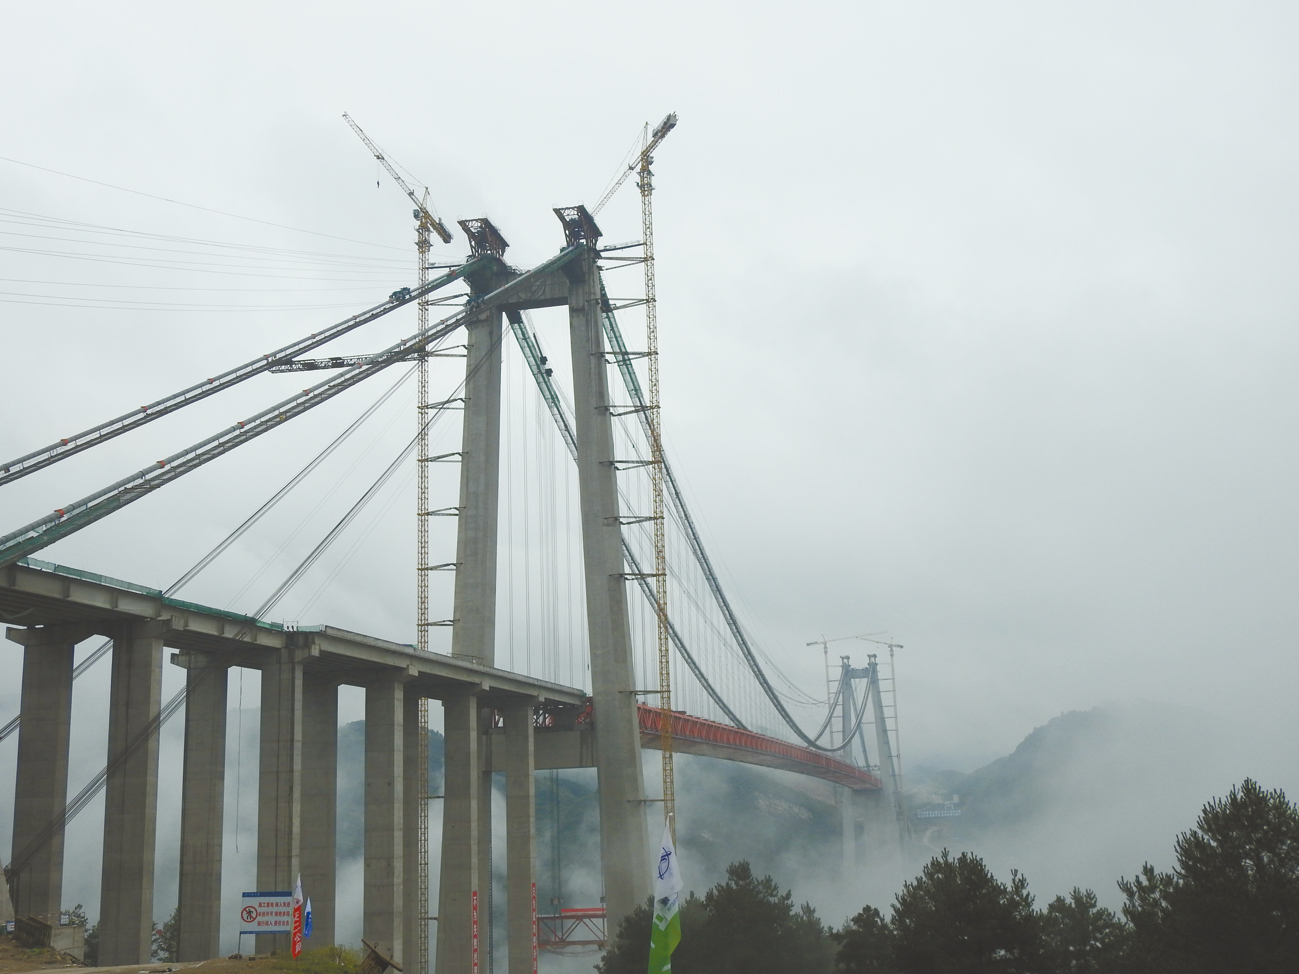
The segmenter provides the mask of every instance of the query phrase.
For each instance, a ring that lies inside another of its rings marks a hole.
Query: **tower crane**
[[[424,190],[423,197],[417,197],[415,193],[381,151],[350,116],[346,111],[342,116],[378,161],[386,170],[417,208],[413,215],[425,229],[432,229],[445,245],[452,241],[452,235],[442,221],[428,206],[428,189]]]
[[[591,211],[592,216],[596,216],[612,198],[633,172],[648,173],[652,160],[652,154],[667,135],[677,124],[678,120],[676,113],[669,113],[643,142],[642,150],[632,162],[621,172],[612,185]]]
[[[417,549],[416,581],[417,603],[417,649],[421,652],[429,652],[428,586],[429,566],[428,545],[428,426],[426,415],[429,405],[428,357],[426,352],[420,352],[417,365],[417,499],[416,503]],[[429,967],[428,918],[430,914],[429,875],[430,852],[428,822],[429,803],[428,756],[429,712],[428,700],[421,698],[419,705],[419,782],[420,810],[418,864],[419,953],[416,974],[427,974]],[[431,234],[436,234],[444,244],[452,242],[452,234],[428,204],[428,188],[419,197],[349,114],[343,113],[344,119],[416,207],[412,215],[416,222],[417,271],[420,286],[428,282]],[[421,297],[417,304],[419,331],[426,332],[429,322],[429,300]]]
[[[667,571],[665,537],[664,465],[662,447],[655,263],[651,198],[653,153],[679,121],[676,113],[669,113],[652,132],[646,131],[639,154],[617,178],[592,211],[593,216],[603,208],[633,172],[637,173],[641,200],[647,341],[646,352],[649,377],[648,416],[652,462],[650,466],[653,503],[652,518],[655,554],[654,570],[657,624],[657,660],[658,664],[663,802],[666,821],[675,842],[675,802],[670,659],[670,626],[667,607]]]

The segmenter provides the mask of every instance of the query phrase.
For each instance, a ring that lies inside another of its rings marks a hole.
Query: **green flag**
[[[651,928],[648,974],[665,974],[671,970],[671,955],[681,938],[678,895],[683,886],[678,867],[678,863],[669,825],[665,823],[664,833],[655,868],[654,913]]]

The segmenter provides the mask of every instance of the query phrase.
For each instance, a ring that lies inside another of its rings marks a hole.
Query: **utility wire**
[[[0,156],[0,161],[6,162],[123,192],[244,221],[296,232],[370,246],[401,251],[406,249],[397,247],[290,226],[217,209],[160,196],[73,174],[7,157]]]
[[[0,465],[0,485],[10,482],[215,394],[304,354],[425,295],[459,280],[477,261],[472,260],[419,288],[397,290],[383,303],[264,355],[125,414]]]

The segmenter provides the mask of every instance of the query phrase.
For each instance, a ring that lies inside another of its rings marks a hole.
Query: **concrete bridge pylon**
[[[609,929],[649,894],[648,841],[625,581],[595,238],[585,239],[595,227],[590,219],[565,223],[569,246],[587,244],[579,254],[510,305],[493,307],[467,322],[467,352],[452,654],[491,665],[494,661],[499,497],[502,313],[540,307],[567,306],[573,366],[579,490],[593,699],[596,713],[595,756],[599,786],[602,866]],[[519,703],[503,713],[505,728],[501,760],[494,759],[491,712],[468,699],[447,702],[445,716],[446,774],[436,964],[440,971],[477,970],[492,938],[492,768],[506,768],[507,896],[510,974],[535,971],[536,943],[535,902],[536,881],[533,708]],[[500,262],[469,279],[475,296],[489,293],[504,284],[505,267]]]

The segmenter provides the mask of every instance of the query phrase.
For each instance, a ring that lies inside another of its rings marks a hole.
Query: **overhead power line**
[[[137,190],[7,157],[0,156],[1,161],[53,174],[83,182],[155,200],[244,221],[306,234],[386,249],[405,251],[403,248],[286,225],[170,198]]]

